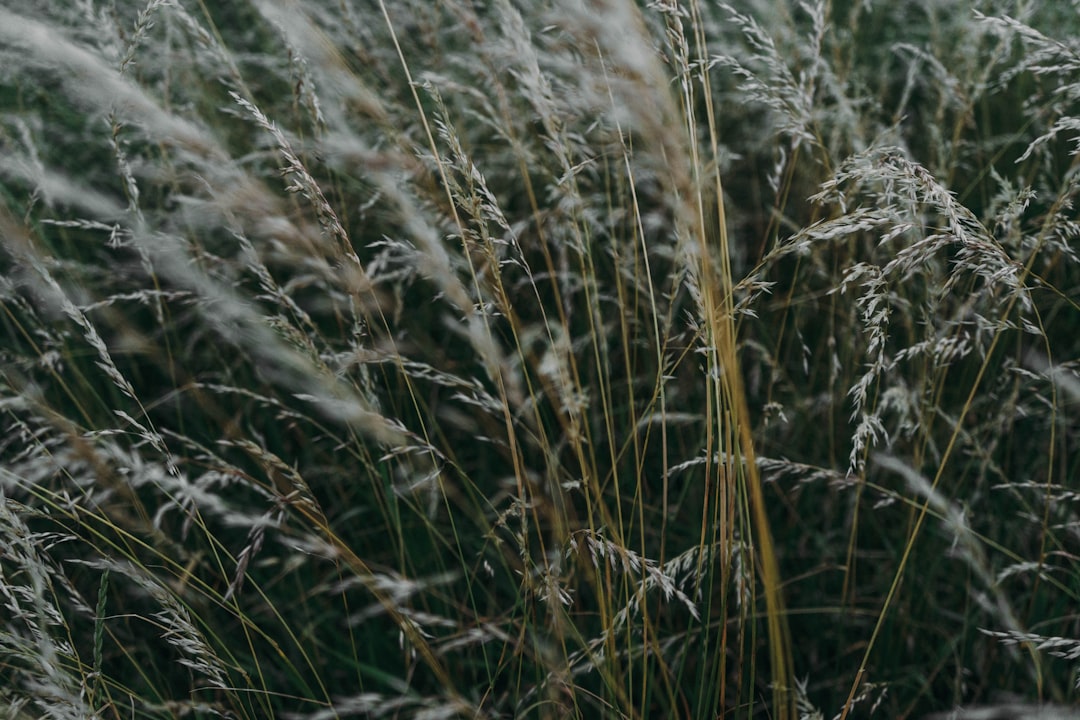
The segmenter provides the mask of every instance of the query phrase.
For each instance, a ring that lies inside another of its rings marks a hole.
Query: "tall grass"
[[[45,2],[10,2],[0,9],[0,539],[0,716],[64,718],[613,717],[914,717],[975,702],[1077,703],[1080,648],[1078,231],[1080,32],[1076,3],[699,2],[318,0]]]

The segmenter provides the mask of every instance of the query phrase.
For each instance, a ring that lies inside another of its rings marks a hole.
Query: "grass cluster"
[[[1073,705],[1080,696],[1080,263],[1075,202],[1080,186],[1080,6],[1074,1],[660,0],[440,0],[8,0],[0,12],[0,716],[16,718],[801,718],[907,717],[1000,699]]]

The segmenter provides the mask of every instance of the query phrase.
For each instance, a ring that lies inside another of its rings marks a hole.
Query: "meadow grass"
[[[911,717],[996,701],[1074,706],[1080,696],[1080,258],[1076,255],[1080,86],[1080,4],[1069,2],[695,1],[243,0],[10,0],[0,13],[0,718],[798,718]]]

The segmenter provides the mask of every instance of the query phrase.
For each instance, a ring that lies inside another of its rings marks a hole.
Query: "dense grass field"
[[[0,12],[0,718],[416,718],[645,718],[894,719],[1002,702],[1076,707],[1080,698],[1080,4],[1075,0],[739,0],[730,5],[706,0],[7,0]]]

